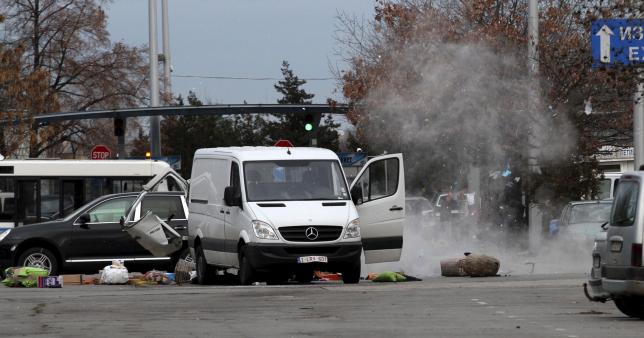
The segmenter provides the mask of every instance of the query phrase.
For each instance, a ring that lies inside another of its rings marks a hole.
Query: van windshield
[[[338,161],[328,160],[285,160],[283,161],[261,161],[245,162],[244,167],[244,173],[247,199],[249,202],[256,201],[320,200],[346,200],[350,198],[344,177]]]

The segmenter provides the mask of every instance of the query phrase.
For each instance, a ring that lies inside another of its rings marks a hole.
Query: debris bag
[[[103,269],[99,280],[100,284],[126,284],[129,279],[128,271],[120,262],[114,261],[115,264],[107,266]]]
[[[366,280],[370,280],[374,282],[396,282],[415,281],[419,281],[420,279],[413,277],[407,278],[409,277],[401,273],[388,271],[387,272],[377,273],[369,273]]]
[[[45,277],[49,275],[49,271],[45,269],[41,268],[33,267],[12,267],[5,269],[4,273],[6,277],[2,282],[4,285],[12,287],[38,287],[38,277]]]
[[[143,247],[155,256],[160,257],[167,256],[181,249],[183,244],[182,236],[165,222],[157,216],[148,211],[144,217],[134,222],[129,222],[123,225],[123,229]]]
[[[192,278],[190,273],[196,269],[195,261],[193,261],[192,256],[188,256],[184,259],[179,259],[175,267],[174,274],[175,272],[175,282],[179,284],[186,283],[190,282]]]
[[[450,259],[440,260],[441,271],[441,275],[447,277],[462,277],[467,275],[463,268],[464,262],[464,258],[454,258]]]
[[[500,266],[500,261],[493,257],[485,255],[474,254],[470,254],[466,253],[466,256],[463,261],[463,269],[468,276],[475,277],[483,277],[496,276],[499,270]]]
[[[169,278],[165,272],[154,270],[150,270],[152,271],[148,271],[144,276],[143,279],[151,284],[159,284],[166,285],[171,284],[172,281]]]

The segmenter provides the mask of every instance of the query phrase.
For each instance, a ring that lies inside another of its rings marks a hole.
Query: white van
[[[360,278],[360,256],[364,249],[366,263],[399,261],[402,247],[405,194],[402,154],[385,155],[370,160],[362,169],[349,189],[337,155],[329,150],[317,148],[249,147],[222,148],[200,149],[195,152],[189,190],[189,245],[197,263],[198,282],[204,284],[211,282],[217,270],[237,269],[241,284],[249,284],[255,281],[280,282],[295,274],[299,282],[310,282],[314,269],[342,272],[344,283],[357,283]]]

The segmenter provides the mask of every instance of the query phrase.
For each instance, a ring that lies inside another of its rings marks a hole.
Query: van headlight
[[[0,242],[9,235],[9,234],[11,230],[12,229],[6,229],[5,231],[1,232],[0,233]]]
[[[262,239],[273,240],[277,240],[278,238],[275,232],[272,227],[268,224],[264,222],[255,220],[256,221],[252,221],[252,226],[255,234],[257,238]]]
[[[347,225],[344,237],[344,239],[355,238],[361,237],[360,236],[360,224],[359,219],[356,219],[352,221]]]

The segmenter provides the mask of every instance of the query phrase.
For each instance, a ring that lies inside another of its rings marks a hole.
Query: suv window
[[[637,207],[639,189],[639,185],[637,182],[629,181],[622,181],[618,186],[611,215],[611,226],[629,226],[633,225],[635,219]]]
[[[150,195],[144,197],[141,206],[141,217],[143,217],[149,210],[163,220],[167,220],[171,215],[173,219],[184,219],[186,218],[180,196],[148,196]]]
[[[126,197],[122,198],[117,198],[106,201],[96,206],[93,210],[88,213],[90,217],[90,223],[114,223],[119,222],[120,218],[125,215],[127,210],[134,201],[136,197]]]

